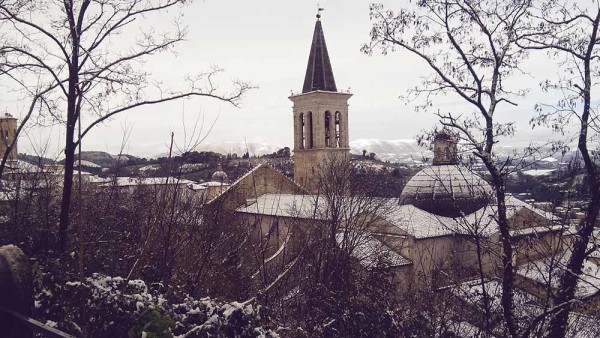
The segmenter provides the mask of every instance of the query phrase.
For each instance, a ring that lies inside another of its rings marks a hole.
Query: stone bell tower
[[[3,116],[0,116],[0,159],[2,158],[8,149],[11,144],[16,141],[17,119],[7,113]],[[7,163],[13,163],[18,160],[17,153],[17,146],[16,142],[12,149],[7,158]]]
[[[337,90],[320,20],[320,16],[318,13],[302,92],[288,97],[293,103],[294,139],[294,181],[313,193],[318,192],[318,167],[336,159],[349,158],[348,111],[348,100],[353,94],[338,92]]]

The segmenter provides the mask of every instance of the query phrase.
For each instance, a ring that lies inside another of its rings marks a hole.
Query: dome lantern
[[[213,173],[211,177],[211,181],[215,182],[224,183],[228,183],[228,178],[227,174],[223,171],[222,166],[220,163],[217,166],[217,170]]]
[[[437,132],[434,138],[434,152],[433,165],[445,165],[450,164],[454,165],[458,164],[457,146],[458,140],[457,136],[453,134],[453,133],[446,129],[442,129],[441,131]]]

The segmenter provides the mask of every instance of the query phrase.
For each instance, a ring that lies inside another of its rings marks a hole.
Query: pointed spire
[[[302,93],[305,93],[318,90],[336,92],[337,90],[330,61],[328,54],[319,14],[318,13],[313,38]]]

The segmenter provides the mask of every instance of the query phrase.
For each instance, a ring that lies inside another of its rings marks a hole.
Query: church
[[[407,290],[429,287],[440,288],[481,277],[494,278],[501,275],[500,244],[493,189],[483,178],[460,164],[457,154],[457,137],[451,132],[443,129],[435,138],[433,163],[416,174],[409,180],[398,198],[369,198],[353,196],[327,191],[333,180],[339,181],[343,175],[328,177],[322,174],[325,168],[350,161],[348,120],[349,116],[348,101],[353,94],[338,91],[326,45],[320,16],[317,15],[302,92],[289,97],[293,104],[292,115],[294,135],[294,181],[290,180],[276,170],[264,164],[253,169],[233,183],[207,204],[207,208],[219,209],[220,221],[229,222],[234,220],[255,231],[257,240],[262,241],[266,250],[269,262],[285,261],[299,249],[294,239],[317,227],[337,222],[339,228],[337,237],[340,249],[344,250],[366,269],[382,266],[394,272],[399,290]],[[515,249],[513,260],[517,266],[543,258],[558,250],[562,250],[565,242],[560,235],[568,231],[551,213],[536,208],[510,195],[507,199],[507,214]]]

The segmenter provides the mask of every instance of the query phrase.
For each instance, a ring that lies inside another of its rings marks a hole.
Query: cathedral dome
[[[404,188],[400,198],[400,204],[411,204],[419,208],[440,216],[454,217],[469,214],[487,205],[493,193],[491,186],[479,176],[468,169],[459,165],[457,149],[458,137],[448,130],[444,129],[436,133],[434,140],[434,154],[433,165],[420,171],[411,178]]]
[[[458,165],[434,165],[420,171],[411,178],[404,188],[400,198],[400,204],[411,204],[421,209],[441,216],[454,217],[469,214],[487,205],[493,193],[491,186],[479,176],[468,169]]]
[[[226,183],[228,182],[228,177],[226,173],[222,170],[222,168],[221,164],[218,164],[217,169],[212,175],[211,177],[211,181],[215,182]]]

